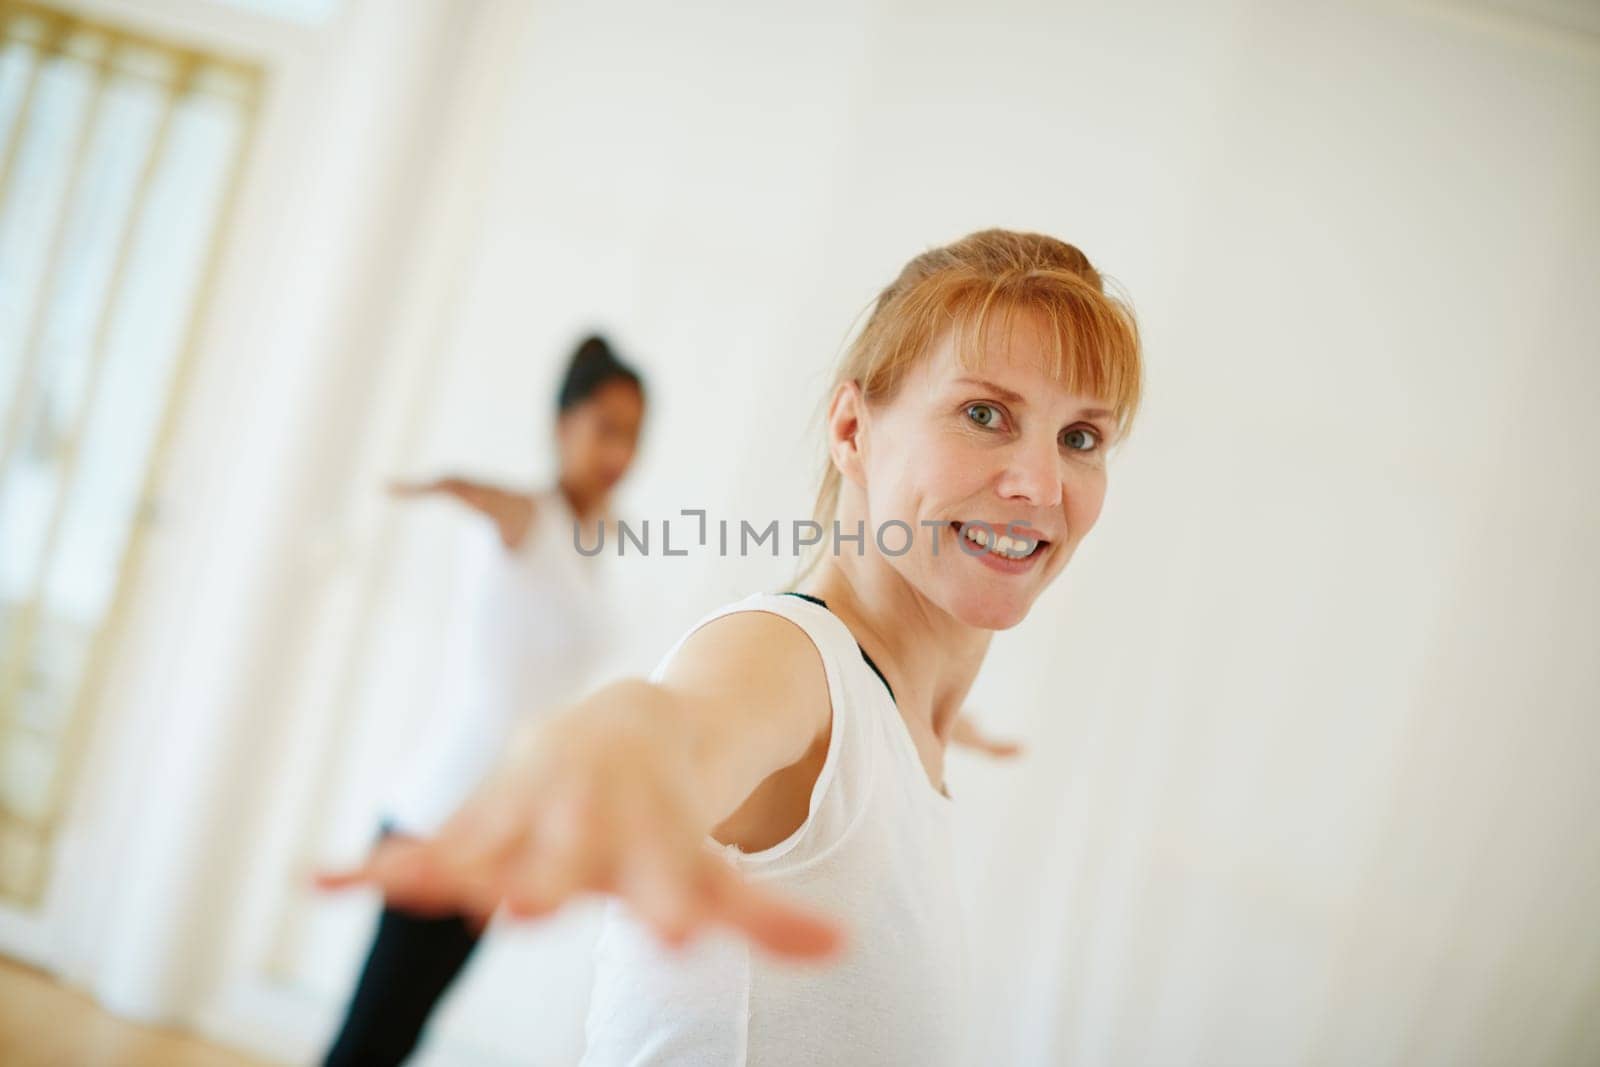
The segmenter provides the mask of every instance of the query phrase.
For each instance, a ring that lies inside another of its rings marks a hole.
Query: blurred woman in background
[[[452,477],[391,487],[399,498],[445,495],[475,513],[464,591],[465,624],[454,628],[437,714],[416,749],[412,767],[395,782],[379,839],[431,836],[501,755],[519,719],[570,701],[580,692],[606,643],[608,625],[599,598],[597,558],[573,549],[573,528],[609,519],[609,495],[633,462],[646,405],[641,376],[616,356],[602,337],[585,338],[571,357],[557,399],[556,444],[559,462],[555,486],[521,492]],[[467,909],[428,914],[385,907],[341,1029],[325,1058],[328,1067],[399,1064],[413,1051],[428,1017],[474,951],[489,915]]]

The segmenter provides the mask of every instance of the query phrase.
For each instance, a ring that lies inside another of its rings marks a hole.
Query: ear
[[[864,462],[864,447],[866,404],[859,385],[855,380],[848,380],[836,386],[828,409],[827,428],[829,449],[833,462],[845,479],[860,487],[865,487]]]

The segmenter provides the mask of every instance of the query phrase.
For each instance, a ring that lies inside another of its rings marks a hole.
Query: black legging
[[[402,1063],[415,1048],[425,1024],[442,995],[463,968],[481,937],[481,929],[466,916],[422,917],[385,906],[367,958],[340,1031],[323,1061],[324,1067],[391,1067]],[[386,825],[382,834],[393,832]]]

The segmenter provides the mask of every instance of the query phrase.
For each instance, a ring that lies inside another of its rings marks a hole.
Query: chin
[[[1031,606],[1031,600],[1024,602],[1016,598],[997,598],[991,590],[972,593],[958,593],[947,609],[951,615],[966,625],[996,631],[1008,630],[1025,619]]]

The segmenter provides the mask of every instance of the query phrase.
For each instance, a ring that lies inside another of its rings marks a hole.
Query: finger
[[[361,863],[352,867],[319,869],[313,873],[313,884],[318,888],[326,890],[338,890],[365,884],[376,884],[393,877],[398,869],[403,870],[408,854],[422,843],[420,839],[409,836],[388,836],[372,848]]]
[[[550,912],[584,889],[607,890],[614,889],[614,823],[589,789],[571,788],[541,806],[534,831],[513,861],[508,903],[514,914],[532,916]]]
[[[694,862],[677,859],[658,845],[636,850],[620,873],[616,889],[662,940],[673,946],[684,944],[707,918],[707,910]]]
[[[985,750],[992,756],[1003,759],[1013,758],[1021,754],[1024,746],[1016,742],[990,740],[985,743]]]
[[[319,890],[336,891],[371,882],[371,875],[366,863],[356,867],[337,869],[320,869],[312,873],[312,885]]]
[[[463,910],[493,911],[498,899],[484,884],[483,879],[442,863],[435,842],[414,838],[390,838],[376,846],[365,867],[366,879],[381,889],[387,904],[398,909],[421,915],[437,915]]]
[[[837,922],[748,882],[719,857],[708,856],[705,876],[711,916],[741,931],[768,950],[782,956],[809,959],[823,959],[834,955],[844,947],[844,932]]]
[[[319,889],[333,891],[345,889],[360,885],[372,885],[383,890],[387,894],[394,892],[404,893],[427,877],[419,867],[416,855],[421,848],[421,843],[413,840],[388,840],[377,846],[360,865],[348,868],[320,870],[313,874],[313,884]]]
[[[443,863],[466,870],[491,866],[501,863],[527,845],[530,832],[527,800],[518,791],[504,788],[503,784],[492,780],[450,817],[440,829],[435,840]]]
[[[496,911],[504,901],[512,883],[512,864],[517,848],[516,842],[509,842],[496,851],[468,856],[441,847],[433,857],[436,879],[424,888],[426,893],[436,887],[441,898],[447,900],[458,910],[486,916]]]
[[[374,859],[376,854],[375,849],[367,854],[360,863],[341,867],[330,866],[314,868],[310,874],[309,881],[312,888],[322,891],[338,891],[372,883],[375,879]]]
[[[524,918],[538,917],[555,911],[584,888],[590,880],[589,873],[596,865],[591,857],[575,849],[556,849],[541,841],[518,856],[513,865],[506,890],[506,907],[512,915]]]
[[[390,837],[376,846],[364,862],[356,867],[318,871],[313,874],[313,883],[318,889],[333,891],[369,884],[381,890],[386,905],[417,915],[440,915],[464,911],[485,916],[492,914],[501,899],[493,883],[486,878],[453,870],[440,863],[435,849],[430,842],[415,838]]]
[[[487,918],[497,910],[502,899],[501,887],[492,872],[465,872],[441,866],[436,863],[422,874],[403,883],[386,887],[385,900],[389,906],[418,915],[428,916],[464,913]]]
[[[509,914],[520,919],[531,919],[548,915],[558,910],[575,891],[575,885],[568,879],[552,879],[542,874],[530,874],[526,873],[518,876],[506,890],[505,905]]]

